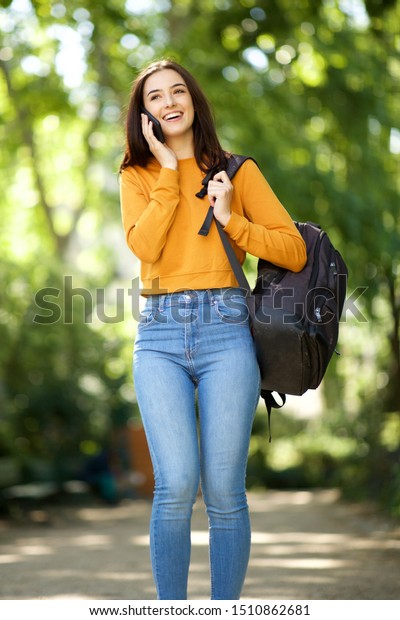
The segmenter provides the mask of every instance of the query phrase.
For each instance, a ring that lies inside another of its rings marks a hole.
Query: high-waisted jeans
[[[245,477],[251,429],[259,395],[260,378],[253,340],[249,329],[245,299],[240,288],[189,291],[149,297],[141,316],[134,351],[134,377],[136,393],[154,469],[155,489],[150,528],[150,544],[152,567],[159,600],[186,600],[190,555],[190,521],[200,482],[209,522],[210,546],[211,599],[230,600],[239,599],[246,573],[250,550],[250,522],[245,487]]]

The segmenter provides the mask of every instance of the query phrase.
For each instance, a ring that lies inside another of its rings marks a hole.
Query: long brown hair
[[[137,165],[145,167],[152,156],[147,143],[142,133],[141,124],[140,108],[143,103],[143,92],[145,83],[148,77],[156,72],[166,69],[171,69],[177,72],[184,80],[192,98],[195,114],[193,125],[194,145],[194,152],[196,161],[200,169],[205,172],[215,171],[226,168],[227,157],[219,142],[210,105],[200,87],[190,72],[174,61],[166,59],[151,64],[138,75],[133,84],[126,119],[126,144],[124,156],[120,167],[120,171],[129,166]]]

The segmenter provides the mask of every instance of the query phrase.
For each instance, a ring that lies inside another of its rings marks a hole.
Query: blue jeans
[[[209,522],[210,546],[211,599],[234,600],[239,599],[248,564],[250,548],[250,522],[245,487],[245,477],[251,429],[259,396],[260,376],[252,337],[249,329],[246,302],[241,288],[188,291],[149,297],[139,323],[134,352],[134,377],[136,393],[154,469],[155,489],[150,528],[150,543],[152,567],[159,600],[186,600],[190,553],[190,529],[191,517],[200,482]],[[198,411],[196,416],[196,390]]]

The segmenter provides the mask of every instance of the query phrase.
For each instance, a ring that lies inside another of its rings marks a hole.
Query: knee
[[[247,508],[247,500],[245,490],[222,485],[223,484],[211,484],[202,489],[204,501],[206,506],[207,513],[231,514]]]
[[[171,503],[179,505],[193,505],[195,501],[199,485],[199,476],[194,473],[186,472],[174,472],[166,476],[161,476],[156,480],[155,491],[156,496],[161,500],[167,503]]]

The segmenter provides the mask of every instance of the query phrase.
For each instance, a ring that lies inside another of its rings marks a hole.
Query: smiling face
[[[143,96],[143,102],[144,106],[161,124],[162,129],[166,139],[170,138],[187,136],[192,138],[193,132],[192,127],[195,114],[191,95],[185,81],[179,73],[171,69],[164,69],[154,73],[148,77],[144,85]]]

